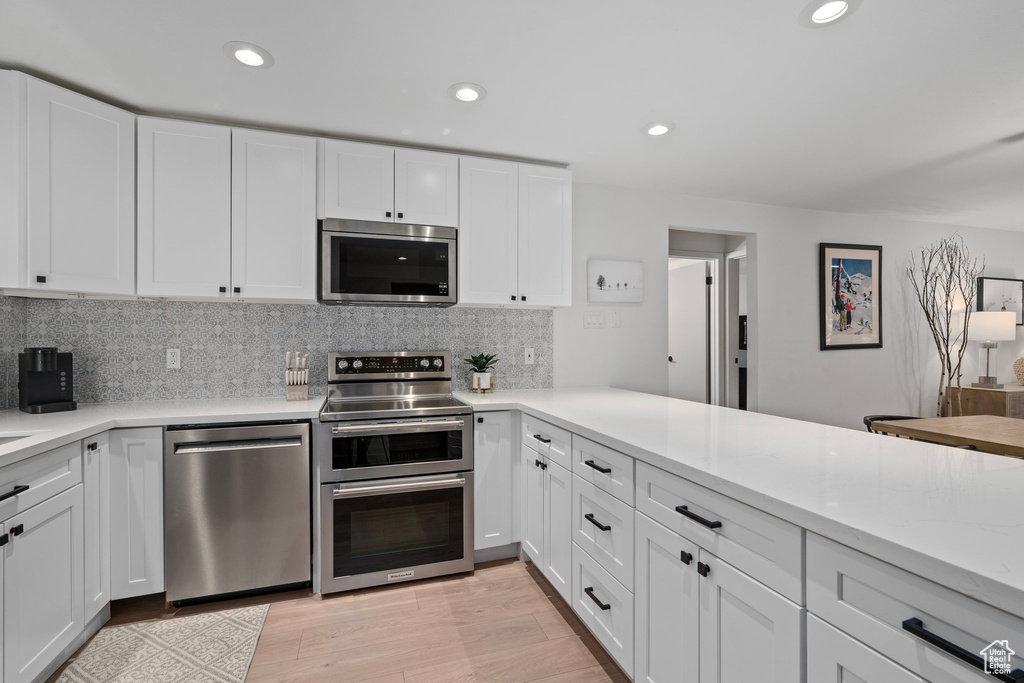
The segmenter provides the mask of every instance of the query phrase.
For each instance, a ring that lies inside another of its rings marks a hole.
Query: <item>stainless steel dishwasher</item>
[[[311,578],[310,479],[309,425],[293,423],[244,426],[168,429],[165,434],[165,525],[166,601],[173,602],[309,582]]]

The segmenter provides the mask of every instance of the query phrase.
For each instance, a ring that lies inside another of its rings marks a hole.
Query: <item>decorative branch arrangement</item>
[[[977,258],[972,257],[961,236],[956,234],[921,249],[919,254],[914,255],[907,269],[907,273],[930,328],[939,354],[941,372],[936,411],[936,416],[942,416],[944,406],[948,415],[952,413],[952,405],[946,391],[946,381],[956,379],[957,389],[961,387],[962,361],[966,346],[971,313],[976,296],[977,278],[985,269],[984,257],[979,268]],[[961,392],[957,392],[957,411],[963,415]]]

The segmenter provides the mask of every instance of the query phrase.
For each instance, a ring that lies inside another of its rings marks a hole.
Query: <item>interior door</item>
[[[707,377],[708,367],[707,344],[709,331],[707,324],[707,262],[699,259],[670,259],[668,275],[669,281],[668,306],[669,332],[669,396],[703,403],[707,402]]]

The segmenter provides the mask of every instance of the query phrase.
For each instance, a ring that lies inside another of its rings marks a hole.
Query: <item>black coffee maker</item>
[[[75,410],[77,405],[73,398],[73,357],[71,353],[59,353],[55,347],[32,347],[19,354],[19,385],[20,407],[22,411],[35,414]]]

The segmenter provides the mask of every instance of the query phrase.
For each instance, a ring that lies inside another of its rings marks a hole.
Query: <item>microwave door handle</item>
[[[414,433],[421,432],[461,430],[465,426],[465,422],[462,418],[457,420],[429,421],[429,420],[409,422],[374,424],[347,424],[333,425],[332,430],[332,435],[371,435],[386,434],[398,432]]]
[[[464,476],[460,475],[452,478],[431,481],[409,482],[381,484],[369,484],[357,486],[347,486],[341,485],[333,487],[332,498],[349,498],[373,496],[382,494],[450,488],[458,486],[465,486],[466,480]]]

